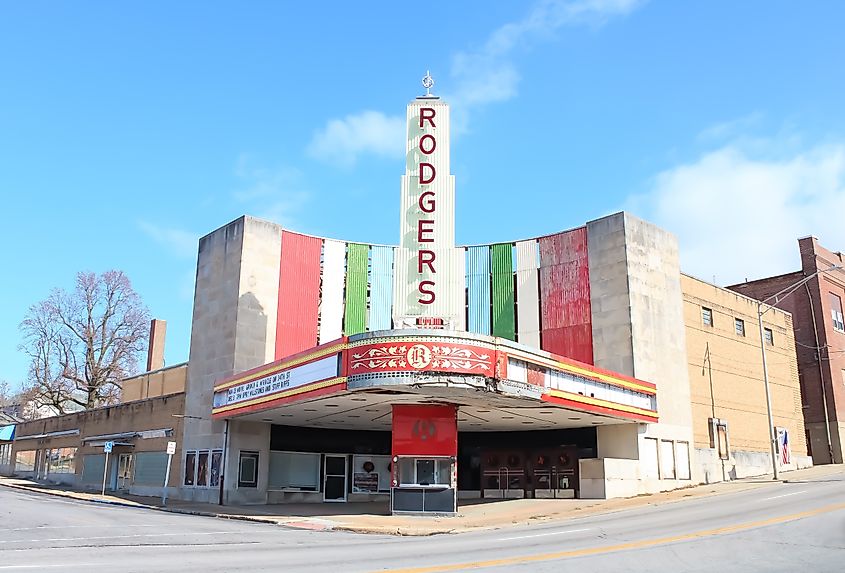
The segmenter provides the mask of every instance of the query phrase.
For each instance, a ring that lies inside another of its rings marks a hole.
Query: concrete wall
[[[187,362],[149,372],[123,380],[121,384],[121,402],[127,402],[184,392],[187,378]]]
[[[583,469],[595,479],[613,480],[613,485],[605,484],[605,496],[612,497],[631,490],[637,494],[690,485],[690,480],[660,479],[650,480],[641,476],[643,472],[636,463],[648,438],[692,444],[692,416],[687,368],[677,240],[669,233],[624,212],[587,223],[587,232],[592,313],[594,359],[595,365],[655,383],[657,387],[657,405],[660,419],[658,424],[630,424],[598,428],[598,448],[601,461],[585,462]],[[694,450],[689,446],[690,458],[694,458]],[[593,487],[592,492],[600,492],[601,488]],[[619,480],[629,480],[625,486]]]
[[[277,314],[281,240],[281,226],[250,217],[242,217],[200,239],[187,385],[188,418],[185,427],[185,450],[224,448],[225,422],[210,420],[214,384],[235,373],[255,367],[273,360]],[[241,425],[233,423],[230,429],[230,448],[224,455],[224,486],[229,503],[255,502],[256,491],[237,492],[237,447],[260,451],[262,465],[269,456],[269,428],[262,438],[247,432],[248,437],[240,437]],[[218,491],[210,488],[184,488],[180,494],[182,498],[200,501],[218,502]],[[183,460],[179,474],[185,474]]]
[[[727,421],[731,456],[729,460],[721,461],[714,449],[716,463],[710,461],[711,454],[702,455],[700,479],[709,483],[723,474],[725,479],[771,473],[771,457],[756,301],[745,296],[682,274],[689,379],[691,384],[695,447],[700,453],[711,447],[710,418],[716,418]],[[764,314],[764,327],[772,330],[773,345],[767,345],[767,360],[774,425],[789,429],[791,451],[794,457],[807,456],[807,451],[792,319],[789,313],[775,309]],[[702,318],[702,307],[712,310],[712,325],[704,325]],[[743,320],[745,327],[745,336],[736,333],[735,319]]]

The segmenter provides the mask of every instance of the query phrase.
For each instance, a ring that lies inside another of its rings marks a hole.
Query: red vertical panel
[[[275,353],[275,359],[279,359],[302,351],[317,345],[317,329],[320,281],[320,264],[322,239],[283,231],[282,238]]]
[[[539,239],[540,259],[540,300],[542,335],[541,346],[544,350],[583,362],[593,364],[593,359],[590,290],[587,251],[587,235],[586,226],[573,230]]]

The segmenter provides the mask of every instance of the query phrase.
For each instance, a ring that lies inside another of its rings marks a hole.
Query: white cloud
[[[630,201],[629,209],[676,234],[680,244],[682,270],[706,280],[715,279],[718,284],[729,284],[800,269],[797,239],[809,235],[817,236],[821,243],[834,250],[845,248],[845,228],[838,215],[845,212],[845,143],[817,146],[785,154],[776,154],[780,141],[769,141],[767,153],[760,152],[760,139],[749,149],[735,142],[705,153],[694,161],[665,171],[657,175],[649,192]]]
[[[646,0],[541,0],[535,4],[524,18],[504,25],[493,31],[479,49],[462,51],[453,54],[450,73],[454,89],[444,92],[444,97],[453,106],[452,133],[458,135],[467,129],[471,109],[483,105],[509,100],[517,95],[520,76],[516,67],[509,57],[517,46],[530,47],[532,42],[550,36],[561,27],[572,25],[599,26],[611,18],[627,15]],[[325,126],[315,132],[307,149],[310,155],[324,161],[348,167],[355,164],[361,155],[368,154],[384,157],[402,157],[404,150],[405,117],[375,111],[364,111],[341,118],[329,120]]]
[[[137,225],[144,233],[156,242],[165,247],[175,256],[188,258],[193,257],[197,254],[199,235],[182,229],[164,227],[145,221],[138,221]]]
[[[287,227],[295,221],[295,215],[310,198],[310,193],[304,188],[302,171],[284,165],[270,168],[255,165],[248,155],[243,154],[239,157],[235,172],[236,176],[242,181],[243,186],[233,192],[233,198],[255,216],[272,221]]]
[[[401,158],[404,152],[404,135],[405,123],[404,118],[397,116],[389,116],[377,111],[364,111],[357,114],[348,115],[341,119],[333,119],[327,122],[326,126],[315,133],[306,151],[314,157],[332,163],[344,166],[352,166],[361,154],[370,154],[383,157]]]
[[[562,27],[576,25],[601,25],[611,18],[627,15],[642,4],[642,0],[545,0],[537,3],[522,20],[505,24],[492,32],[480,49],[458,52],[453,56],[451,74],[456,89],[447,98],[462,113],[467,113],[468,109],[474,106],[503,101],[516,97],[520,76],[509,56],[519,45],[529,49],[532,43],[549,37]]]

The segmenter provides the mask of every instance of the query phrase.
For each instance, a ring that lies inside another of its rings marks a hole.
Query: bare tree
[[[29,379],[37,403],[61,413],[115,403],[119,395],[121,379],[136,372],[138,355],[146,348],[150,314],[122,271],[108,271],[102,274],[78,273],[74,290],[70,292],[60,289],[54,290],[47,299],[32,306],[20,326],[24,339],[20,347],[30,358]]]

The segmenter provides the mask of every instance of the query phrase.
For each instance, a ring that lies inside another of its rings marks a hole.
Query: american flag
[[[783,437],[781,447],[781,462],[784,464],[790,464],[790,455],[789,444],[788,431],[784,429],[783,433]]]

